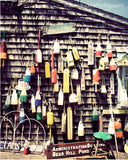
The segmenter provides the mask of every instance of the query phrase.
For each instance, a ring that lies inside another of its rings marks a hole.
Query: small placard
[[[73,23],[69,23],[65,24],[61,24],[53,25],[42,27],[44,30],[43,35],[47,35],[62,34],[76,32],[76,28],[75,25],[77,24]]]

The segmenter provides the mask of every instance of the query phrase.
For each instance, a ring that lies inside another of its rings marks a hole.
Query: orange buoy
[[[119,121],[115,121],[117,122],[114,122],[115,130],[115,132],[117,136],[117,138],[123,138],[123,133],[121,128],[122,126],[120,122]]]
[[[0,59],[2,59],[3,60],[2,65],[4,68],[4,60],[7,59],[7,50],[5,40],[5,32],[3,32],[2,43],[1,41],[0,50]]]

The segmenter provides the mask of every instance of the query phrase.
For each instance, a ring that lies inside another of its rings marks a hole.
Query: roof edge
[[[51,1],[55,3],[55,2],[59,4],[64,4],[62,5],[70,6],[70,8],[72,8],[86,12],[91,13],[89,14],[93,14],[102,18],[105,18],[109,20],[115,21],[119,23],[121,23],[125,25],[128,25],[128,18],[124,18],[124,17],[110,12],[102,10],[103,9],[99,9],[89,5],[79,2],[78,2],[74,0],[67,0],[69,1],[65,0],[60,0],[62,1],[58,0],[51,0]],[[50,0],[48,0],[46,0],[48,1]]]

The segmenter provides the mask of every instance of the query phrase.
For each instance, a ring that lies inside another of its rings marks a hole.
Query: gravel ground
[[[42,160],[47,159],[46,156],[40,153],[38,155],[37,153],[31,154],[33,153],[26,155],[22,152],[14,152],[14,153],[11,151],[6,151],[2,152],[1,150],[0,155],[0,159],[17,159],[22,160],[27,159],[28,160],[33,159],[37,160],[35,159],[41,159]],[[119,152],[119,159],[127,159],[128,160],[128,154],[127,154],[123,152]],[[64,159],[68,159],[72,160],[76,158],[71,157],[73,158],[62,158]],[[116,153],[114,150],[115,155],[116,157]],[[84,155],[83,157],[85,157]]]

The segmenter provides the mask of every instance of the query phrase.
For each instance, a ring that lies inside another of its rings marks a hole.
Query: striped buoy
[[[114,58],[111,58],[110,62],[110,66],[109,67],[110,71],[116,71],[116,64]]]
[[[35,68],[34,63],[32,63],[30,69],[31,76],[35,76]]]
[[[20,95],[20,102],[27,102],[27,94],[26,89],[27,88],[23,87]]]
[[[93,84],[99,84],[99,69],[93,69]]]
[[[121,122],[120,124],[119,120],[115,122],[114,121],[115,131],[115,132],[117,136],[117,138],[123,138],[123,134],[122,130],[121,126],[122,128]]]
[[[92,121],[99,121],[99,117],[96,107],[93,108],[92,117]]]
[[[110,43],[109,42],[108,40],[107,45],[107,54],[108,58],[112,58],[112,47]]]
[[[25,76],[24,81],[26,82],[30,82],[31,76],[30,69],[31,68],[27,67],[25,72]]]
[[[102,53],[100,41],[100,38],[101,34],[98,34],[98,41],[96,49],[95,56],[95,57],[99,58],[97,57],[101,57]]]
[[[41,91],[37,90],[35,98],[35,106],[41,106],[41,97],[40,92]]]
[[[37,106],[37,111],[36,118],[37,120],[41,120],[42,117],[41,106]]]

